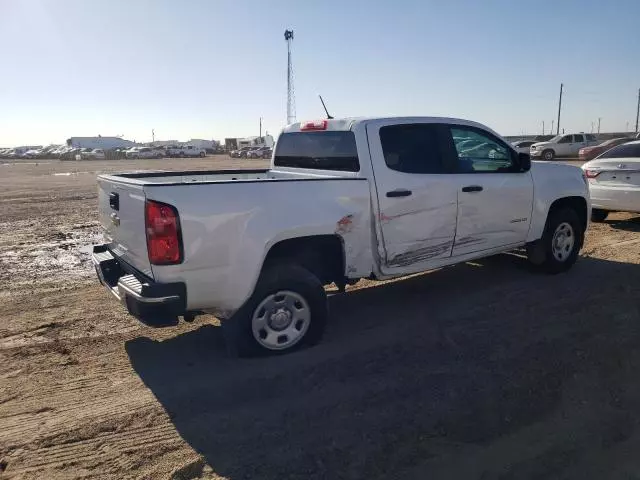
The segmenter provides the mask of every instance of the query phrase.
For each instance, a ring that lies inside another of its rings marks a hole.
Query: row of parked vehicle
[[[634,138],[626,137],[613,138],[603,141],[599,140],[592,134],[578,133],[580,134],[563,134],[541,141],[542,139],[527,140],[517,141],[512,143],[513,147],[520,153],[529,153],[532,159],[541,159],[549,161],[557,157],[577,157],[581,160],[588,161],[614,147],[634,140]],[[640,134],[637,134],[635,139],[640,139]]]
[[[230,156],[234,158],[271,158],[273,151],[271,147],[263,146],[248,146],[240,149],[234,150],[230,152]]]
[[[98,148],[80,148],[56,145],[51,145],[46,147],[32,148],[28,149],[23,147],[0,149],[0,158],[17,159],[15,158],[34,159],[54,158],[64,160],[92,159],[97,160],[126,158],[137,159],[173,157],[177,158],[196,157],[206,157],[206,150],[190,145],[172,145],[161,147],[135,146],[137,147],[108,149]]]
[[[0,158],[10,158],[8,159],[23,158],[27,159],[30,158],[34,159],[41,158],[58,158],[68,147],[57,145],[50,145],[46,147],[20,147],[0,149]]]

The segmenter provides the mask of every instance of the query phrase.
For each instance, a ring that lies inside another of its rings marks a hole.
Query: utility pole
[[[293,70],[291,54],[291,47],[294,36],[293,30],[285,30],[284,37],[287,44],[287,124],[295,123],[296,119],[295,97],[293,79]]]
[[[593,133],[594,129],[594,123],[592,120],[591,124],[591,128],[590,133]]]
[[[545,133],[545,122],[543,119],[542,124],[542,135],[546,134]]]
[[[601,117],[598,118],[598,124],[597,131],[598,135],[600,133]]]
[[[638,97],[637,110],[636,119],[635,132],[638,133],[638,124],[640,113],[640,88],[638,91]]]
[[[553,121],[552,119],[551,124],[550,134],[553,134],[554,120]]]
[[[557,131],[556,135],[559,135],[560,127],[561,109],[562,101],[563,89],[563,85],[562,82],[560,87],[559,102],[558,109],[557,122],[557,126],[556,124]]]
[[[629,131],[629,123],[627,120],[626,124],[625,133],[628,133]]]
[[[152,143],[156,142],[155,141],[155,131],[156,130],[152,129]]]
[[[262,117],[260,117],[259,122],[259,136],[261,139],[262,135]]]

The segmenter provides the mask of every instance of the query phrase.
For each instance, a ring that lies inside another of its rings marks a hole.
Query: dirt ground
[[[25,162],[0,165],[0,478],[22,479],[121,478],[226,479],[572,479],[640,479],[640,217],[616,213],[605,223],[591,226],[579,263],[567,274],[552,276],[532,273],[519,255],[503,255],[388,283],[363,282],[330,299],[331,321],[322,344],[289,356],[246,360],[227,358],[217,321],[209,316],[169,329],[151,329],[136,322],[96,281],[89,260],[89,245],[100,240],[96,212],[95,172],[140,169],[224,168],[261,165],[265,162],[211,157],[205,159],[97,162]]]

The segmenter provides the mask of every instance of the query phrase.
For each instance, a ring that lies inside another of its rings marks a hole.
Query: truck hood
[[[551,145],[555,145],[553,143],[549,142],[539,142],[532,144],[531,147],[543,147]]]

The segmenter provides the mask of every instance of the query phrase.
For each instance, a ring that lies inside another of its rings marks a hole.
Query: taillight
[[[177,264],[181,263],[183,259],[182,248],[182,242],[179,217],[178,212],[173,206],[155,201],[147,200],[145,203],[145,223],[148,255],[150,263],[156,265],[164,265]]]
[[[594,178],[598,176],[601,172],[597,170],[590,170],[588,169],[584,171],[587,178]]]
[[[310,121],[302,123],[300,130],[303,131],[319,131],[326,130],[328,125],[327,120],[318,120],[316,121]]]

